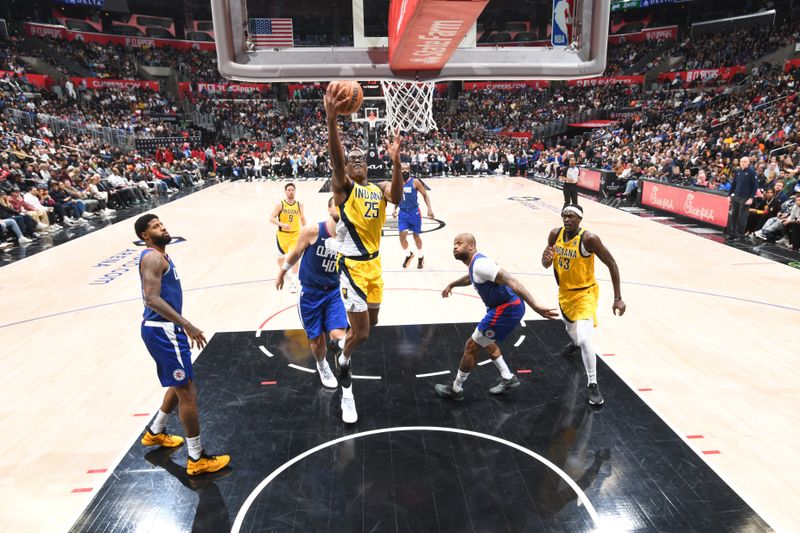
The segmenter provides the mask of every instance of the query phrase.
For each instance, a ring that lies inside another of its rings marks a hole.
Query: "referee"
[[[569,157],[569,166],[567,169],[565,174],[559,173],[559,177],[564,183],[563,187],[564,203],[563,207],[567,207],[569,205],[578,205],[578,189],[577,185],[580,175],[580,171],[576,164],[576,159],[573,157]]]

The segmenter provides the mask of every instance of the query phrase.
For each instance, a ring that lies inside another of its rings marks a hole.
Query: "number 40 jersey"
[[[318,239],[306,248],[303,254],[299,270],[299,278],[301,285],[305,288],[314,288],[326,290],[339,289],[339,276],[337,272],[336,263],[337,252],[333,250],[326,250],[325,239],[332,237],[328,232],[325,222],[318,222]]]

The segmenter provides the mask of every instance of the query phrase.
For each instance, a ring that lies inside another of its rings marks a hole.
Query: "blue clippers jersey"
[[[480,283],[476,283],[473,276],[473,266],[476,260],[480,258],[485,258],[486,256],[477,252],[471,262],[469,268],[469,274],[471,283],[483,301],[487,308],[494,308],[519,298],[509,287],[488,281]]]
[[[330,288],[339,286],[339,276],[336,270],[336,252],[326,250],[324,241],[331,236],[327,230],[325,221],[318,223],[319,229],[317,240],[306,248],[303,254],[299,270],[299,279],[302,287]]]
[[[419,209],[418,198],[418,193],[414,184],[415,178],[411,177],[403,184],[403,197],[399,205],[399,208],[405,210],[410,210],[415,211]]]
[[[169,266],[166,272],[162,275],[160,295],[178,314],[182,314],[182,289],[179,277],[174,265],[169,256],[165,255],[167,261]],[[145,305],[143,320],[166,321],[168,320],[150,308]],[[152,249],[146,249],[140,255],[140,263],[146,254],[152,252],[158,252]],[[142,295],[144,301],[144,291],[142,287]]]

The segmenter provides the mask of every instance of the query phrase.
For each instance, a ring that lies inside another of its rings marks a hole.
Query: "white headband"
[[[583,217],[583,213],[576,207],[572,205],[568,205],[562,210],[562,214],[567,213],[572,213],[576,215],[582,219]]]

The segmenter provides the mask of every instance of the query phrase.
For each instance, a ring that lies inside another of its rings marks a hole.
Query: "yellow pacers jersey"
[[[298,201],[296,201],[292,204],[290,204],[284,200],[281,200],[281,210],[278,216],[279,222],[290,225],[289,229],[284,229],[280,226],[278,232],[295,233],[299,232],[301,223],[300,210],[300,205]]]
[[[555,249],[553,263],[560,289],[565,290],[571,290],[587,288],[595,283],[594,270],[594,254],[586,252],[582,245],[583,229],[569,241],[564,242],[564,229],[561,228],[554,246]]]
[[[377,257],[379,249],[383,225],[386,217],[386,200],[381,189],[376,184],[368,183],[365,187],[354,182],[353,187],[344,203],[339,206],[340,219],[337,225],[337,239],[341,244],[340,253],[346,257],[356,257],[365,258],[371,256]]]
[[[594,254],[587,252],[582,244],[584,230],[580,230],[578,234],[568,241],[564,241],[564,230],[562,227],[554,246],[554,255],[553,266],[559,286],[559,303],[563,316],[570,321],[590,319],[597,325],[596,312],[599,295],[599,291],[594,274]]]

